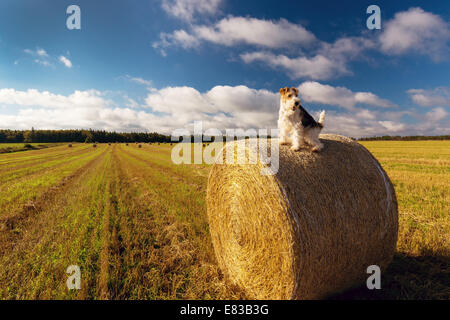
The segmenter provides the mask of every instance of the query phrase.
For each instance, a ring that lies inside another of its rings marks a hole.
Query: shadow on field
[[[392,262],[381,278],[381,290],[368,290],[365,285],[330,297],[331,300],[378,300],[383,299],[387,300],[430,299],[442,299],[446,300],[450,299],[450,256],[437,255],[430,252],[424,252],[419,256],[411,256],[400,253],[396,253]]]

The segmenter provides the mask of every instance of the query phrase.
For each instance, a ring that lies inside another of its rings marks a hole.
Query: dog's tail
[[[321,129],[322,128],[324,127],[325,115],[325,111],[322,111],[320,114],[318,122],[317,122]]]

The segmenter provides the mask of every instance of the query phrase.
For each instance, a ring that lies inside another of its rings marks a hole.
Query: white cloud
[[[24,52],[30,55],[35,56],[42,57],[44,58],[49,57],[48,53],[44,49],[37,47],[35,50],[27,49],[24,50]]]
[[[215,111],[200,92],[193,88],[184,86],[185,87],[169,87],[153,92],[149,93],[146,99],[146,104],[154,111],[171,114],[179,113],[180,114],[204,112],[213,112]]]
[[[18,91],[14,89],[0,89],[0,106],[6,107],[13,106],[16,114],[0,114],[0,128],[28,129],[32,127],[43,129],[78,128],[90,128],[123,131],[157,131],[168,134],[178,128],[191,128],[192,123],[199,120],[203,121],[203,128],[217,128],[221,130],[228,128],[240,128],[244,129],[255,128],[276,128],[279,104],[279,93],[261,89],[254,89],[244,86],[216,86],[207,91],[201,92],[191,87],[171,87],[160,89],[150,89],[144,105],[139,105],[135,100],[125,96],[127,108],[117,108],[113,102],[106,99],[105,94],[94,90],[78,91],[66,96],[33,89],[25,91]],[[363,108],[352,107],[342,111],[327,110],[327,114],[324,133],[336,133],[354,137],[382,135],[450,134],[450,126],[447,110],[437,107],[423,116],[428,120],[415,123],[405,123],[400,119],[406,114],[416,114],[406,111],[385,111],[385,109],[370,110]],[[344,88],[335,88],[334,95],[324,95],[322,103],[329,103],[334,105],[336,100],[347,107],[360,100],[356,93]],[[316,119],[320,110],[308,109]],[[370,98],[369,102],[379,104],[378,100]],[[147,107],[145,111],[133,109],[137,107]],[[361,100],[367,102],[367,98]]]
[[[205,128],[275,128],[278,111],[278,94],[269,91],[252,89],[245,86],[217,86],[203,93],[191,87],[171,87],[158,90],[154,89],[149,92],[144,105],[139,105],[135,100],[128,97],[124,97],[127,108],[114,108],[113,103],[105,99],[101,93],[93,90],[89,91],[77,91],[70,95],[66,96],[31,89],[27,91],[17,91],[13,89],[0,89],[0,105],[14,106],[17,111],[16,115],[0,115],[0,128],[29,128],[33,126],[37,128],[93,128],[109,130],[121,130],[130,131],[155,130],[169,134],[172,130],[188,126],[197,120],[202,120]],[[145,107],[150,111],[137,111],[132,108]]]
[[[372,93],[368,92],[356,92],[354,95],[354,99],[356,103],[366,104],[369,105],[386,108],[397,107],[396,105],[387,100],[379,98],[379,97]]]
[[[288,47],[294,44],[301,45],[309,44],[315,41],[315,36],[299,24],[293,24],[285,19],[281,19],[277,21],[259,19],[247,17],[235,17],[231,16],[221,20],[212,26],[194,26],[193,30],[195,35],[200,39],[211,42],[227,46],[232,46],[238,44],[244,44],[253,45],[271,48],[281,48]]]
[[[356,117],[360,119],[371,120],[375,120],[377,117],[377,113],[374,111],[369,110],[365,109],[359,109],[355,114]]]
[[[214,105],[216,109],[223,112],[257,111],[272,112],[278,108],[278,102],[279,98],[278,94],[264,89],[257,90],[242,85],[238,86],[216,86],[209,90],[206,94],[207,99]]]
[[[130,98],[127,96],[124,97],[124,98],[126,102],[126,104],[125,102],[126,107],[131,108],[136,108],[140,107],[139,103],[135,100],[131,98]]]
[[[347,66],[349,61],[359,58],[365,50],[376,47],[376,42],[365,37],[342,37],[331,43],[319,41],[314,34],[306,29],[302,25],[291,23],[285,19],[275,20],[269,20],[245,17],[228,16],[211,25],[191,25],[189,32],[183,29],[176,30],[171,33],[161,33],[159,41],[154,42],[152,46],[160,51],[162,55],[166,57],[166,48],[176,46],[186,49],[196,48],[203,42],[207,42],[227,46],[233,46],[242,45],[259,47],[263,50],[244,53],[239,56],[245,63],[262,62],[273,68],[286,73],[291,79],[308,78],[317,80],[322,79],[328,79],[352,73]],[[296,48],[296,52],[301,52],[299,56],[290,57],[285,54],[275,54],[268,49],[289,49]],[[302,52],[300,48],[305,49],[308,53]]]
[[[151,44],[165,56],[167,47],[177,46],[186,49],[197,48],[202,42],[207,42],[230,47],[241,45],[259,47],[259,49],[241,54],[241,59],[246,63],[261,62],[272,68],[282,72],[292,79],[308,78],[315,80],[324,80],[352,74],[349,66],[349,62],[363,57],[363,53],[367,50],[380,50],[384,53],[391,55],[399,55],[410,51],[430,56],[433,60],[437,61],[449,56],[450,27],[439,15],[424,11],[420,8],[410,8],[409,10],[397,13],[394,18],[386,22],[380,35],[375,41],[366,36],[352,37],[342,37],[331,43],[319,41],[314,34],[306,29],[302,25],[291,23],[285,19],[273,20],[260,19],[248,17],[229,16],[209,25],[190,24],[189,29],[181,29],[168,33],[164,32],[160,33],[159,40]],[[200,0],[173,1],[182,9],[186,5]],[[281,54],[280,49],[290,49]],[[300,53],[292,56],[292,52]],[[186,14],[188,18],[193,14]],[[185,10],[179,12],[191,12]]]
[[[53,63],[52,65],[49,61],[45,60],[36,59],[33,61],[37,64],[44,65],[42,66],[49,67],[53,67]]]
[[[252,45],[268,48],[285,48],[294,45],[311,45],[316,39],[314,35],[299,24],[294,24],[284,19],[276,21],[259,19],[247,17],[236,17],[230,16],[222,19],[213,25],[193,25],[191,34],[184,30],[177,30],[172,33],[161,33],[159,42],[152,43],[154,48],[165,48],[171,46],[179,46],[185,49],[196,47],[203,41],[209,42],[226,46],[232,46],[241,44]]]
[[[374,46],[373,41],[358,37],[341,38],[332,44],[321,42],[320,47],[315,54],[309,57],[305,55],[293,58],[287,56],[282,54],[277,55],[267,52],[257,52],[245,53],[241,55],[241,59],[246,63],[251,63],[257,61],[266,63],[269,67],[282,70],[290,79],[308,78],[318,80],[324,80],[352,73],[347,67],[348,61],[356,58],[366,49]]]
[[[50,55],[45,51],[47,50],[37,47],[35,50],[25,49],[24,52],[29,55],[33,57],[33,62],[37,64],[39,64],[46,67],[55,67],[54,63],[58,61],[63,64],[68,68],[72,68],[72,62],[67,57],[62,55],[57,58]]]
[[[420,8],[411,8],[408,10],[397,13],[392,20],[388,21],[383,27],[383,31],[380,36],[381,50],[388,54],[396,55],[403,54],[410,51],[415,52],[429,56],[435,60],[439,60],[447,56],[448,58],[449,50],[448,43],[450,39],[450,29],[448,24],[438,15],[425,11]]]
[[[399,132],[405,129],[405,125],[404,124],[392,121],[379,121],[380,124],[390,132],[393,133]]]
[[[344,87],[334,87],[329,85],[325,85],[314,81],[307,81],[309,82],[304,82],[298,87],[301,98],[307,102],[338,106],[351,110],[353,110],[356,104],[363,104],[385,108],[396,107],[395,104],[385,99],[380,98],[371,92],[354,92]]]
[[[5,115],[0,115],[0,127],[5,128],[9,128],[28,129],[32,127],[43,129],[91,128],[109,130],[133,131],[148,130],[155,128],[155,124],[159,124],[158,128],[164,128],[164,119],[148,113],[132,110],[128,108],[104,108],[100,109],[80,108],[66,109],[68,110],[58,109],[34,109],[29,108],[21,109],[15,116]]]
[[[47,91],[39,91],[35,89],[30,89],[26,91],[18,91],[14,89],[2,88],[4,89],[0,89],[0,104],[22,106],[34,106],[46,108],[59,108],[63,109],[78,108],[101,108],[106,106],[106,101],[101,97],[101,93],[95,90],[83,91],[76,91],[72,94],[68,96],[54,94]]]
[[[189,34],[184,30],[180,29],[182,30],[177,30],[170,34],[166,33],[160,33],[160,42],[153,42],[152,47],[156,49],[158,48],[162,48],[161,51],[162,55],[165,56],[165,52],[163,48],[165,48],[173,45],[177,45],[185,49],[195,48],[201,43],[196,37]]]
[[[64,64],[67,68],[72,68],[72,63],[68,58],[64,56],[60,56],[59,59],[60,62]]]
[[[48,55],[46,51],[44,49],[38,48],[36,52],[39,56],[44,57],[48,57]]]
[[[217,86],[202,94],[197,90],[191,87],[169,87],[149,93],[146,99],[146,105],[154,111],[163,113],[169,115],[174,118],[175,123],[190,123],[196,120],[202,120],[208,125],[219,128],[248,128],[273,127],[278,113],[278,94],[269,91],[252,89],[245,86]]]
[[[33,57],[33,62],[37,64],[39,64],[46,67],[53,67],[53,65],[50,61],[50,57],[44,49],[37,47],[35,50],[27,49],[24,50],[24,52]]]
[[[428,120],[435,121],[440,121],[445,119],[449,120],[448,115],[449,117],[449,113],[444,109],[445,108],[439,107],[431,110],[430,112],[426,113],[426,117]]]
[[[278,111],[278,94],[269,91],[252,89],[245,86],[217,86],[206,92],[202,93],[192,87],[169,87],[158,90],[154,88],[149,92],[144,105],[140,105],[134,100],[127,96],[123,97],[127,108],[115,108],[113,102],[105,99],[104,94],[94,90],[86,91],[77,91],[67,96],[32,89],[25,91],[20,91],[13,89],[0,89],[0,106],[13,107],[18,112],[14,115],[0,115],[0,128],[17,128],[24,129],[32,127],[53,129],[62,128],[92,128],[110,130],[139,131],[154,130],[170,134],[174,129],[188,126],[197,120],[202,120],[205,128],[275,128]],[[146,107],[149,111],[132,110],[139,107]]]
[[[246,53],[241,55],[241,59],[248,64],[258,61],[266,63],[270,67],[274,69],[279,69],[286,73],[289,78],[294,79],[302,78],[321,79],[328,79],[337,74],[341,74],[346,73],[346,70],[341,68],[341,66],[335,64],[333,61],[326,57],[321,55],[317,55],[311,58],[305,57],[290,58],[285,55],[277,55],[267,52],[253,52],[251,53]]]
[[[125,77],[123,77],[129,81],[142,85],[149,87],[152,85],[152,81],[144,79],[140,77],[133,77],[129,75],[125,75]]]
[[[162,8],[169,14],[177,18],[187,21],[193,21],[195,14],[204,15],[212,15],[217,13],[221,4],[222,0],[162,0]]]
[[[362,54],[364,50],[376,48],[376,43],[370,39],[363,37],[340,37],[334,43],[321,42],[321,46],[319,50],[319,54],[329,57],[336,62],[342,65],[345,65],[347,61],[358,58]]]
[[[353,137],[367,137],[387,135],[446,135],[450,134],[450,122],[438,122],[433,119],[428,119],[428,121],[421,121],[418,123],[410,123],[402,122],[400,119],[404,112],[399,112],[396,114],[389,112],[383,112],[379,111],[375,112],[375,117],[366,117],[365,112],[340,112],[328,111],[326,116],[325,127],[322,133],[335,133]]]
[[[431,90],[419,89],[411,89],[407,91],[413,101],[417,104],[421,106],[427,107],[434,106],[450,106],[450,88],[446,87],[439,87]]]

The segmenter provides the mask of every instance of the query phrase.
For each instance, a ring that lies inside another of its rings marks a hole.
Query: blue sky
[[[450,134],[450,25],[450,3],[442,1],[323,1],[145,0],[76,0],[68,1],[20,0],[2,0],[0,4],[0,128],[90,128],[127,131],[159,131],[168,133],[177,128],[188,127],[196,120],[202,120],[205,127],[224,128],[275,128],[278,111],[278,91],[280,87],[298,86],[303,104],[315,117],[321,109],[327,110],[326,131],[353,136],[428,134]],[[366,7],[375,3],[381,8],[381,30],[368,30],[366,26]],[[66,26],[66,8],[73,3],[81,8],[81,30],[68,30]]]

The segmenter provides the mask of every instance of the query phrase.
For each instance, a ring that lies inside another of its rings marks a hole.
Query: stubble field
[[[207,180],[210,165],[173,165],[170,156],[172,146],[165,144],[143,144],[141,149],[135,144],[100,144],[94,149],[91,144],[75,144],[70,148],[65,144],[43,149],[0,154],[0,277],[0,299],[246,299],[245,295],[225,279],[217,266],[209,234],[205,202]],[[450,141],[386,142],[362,142],[379,160],[394,183],[399,205],[400,230],[396,256],[391,266],[382,277],[382,290],[372,291],[360,288],[337,295],[333,299],[450,299]],[[68,265],[78,265],[81,269],[81,289],[69,291],[66,286]]]

